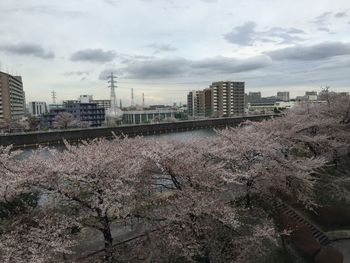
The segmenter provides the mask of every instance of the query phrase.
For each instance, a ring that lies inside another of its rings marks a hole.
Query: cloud
[[[316,17],[316,18],[311,22],[316,24],[318,25],[322,25],[327,23],[331,17],[333,13],[331,12],[326,12]]]
[[[255,22],[246,22],[245,24],[241,26],[235,27],[233,31],[223,36],[229,42],[234,44],[243,45],[252,45],[255,41],[255,29],[257,25]]]
[[[21,42],[20,42],[16,44],[0,44],[0,50],[4,51],[5,52],[17,55],[25,55],[32,56],[45,59],[51,59],[55,57],[55,56],[54,52],[50,51],[46,51],[41,45],[37,44]]]
[[[90,75],[90,72],[88,71],[72,71],[68,72],[65,72],[64,75],[67,76],[85,76],[83,75],[87,76]]]
[[[250,21],[240,26],[236,27],[229,33],[224,35],[224,37],[228,42],[239,45],[244,46],[251,46],[258,42],[263,42],[286,43],[292,43],[304,40],[299,36],[305,34],[304,31],[296,28],[291,28],[273,27],[268,30],[264,31],[256,31],[257,23]]]
[[[329,29],[325,27],[321,27],[316,30],[321,31],[329,33],[331,32],[330,29]]]
[[[335,18],[343,18],[348,16],[347,13],[347,11],[343,12],[339,12],[334,15]]]
[[[0,9],[0,13],[16,13],[31,14],[38,15],[36,14],[52,15],[62,17],[62,16],[69,17],[76,17],[82,15],[81,11],[63,9],[52,6],[46,5],[31,5],[33,6],[24,7],[20,7],[16,6],[15,8],[7,8]]]
[[[218,74],[225,73],[235,73],[251,71],[262,68],[268,65],[270,61],[264,56],[260,56],[248,59],[242,59],[230,58],[221,56],[219,57],[211,58],[198,61],[193,61],[191,64],[191,68],[196,71],[202,73],[220,73]]]
[[[121,3],[119,2],[121,1],[115,0],[104,0],[102,1],[109,5],[116,6]]]
[[[170,46],[172,45],[166,44],[159,44],[153,43],[148,45],[147,46],[147,47],[153,49],[155,53],[166,52],[172,52],[177,51],[177,48]]]
[[[219,74],[225,74],[245,72],[256,70],[268,66],[271,60],[265,56],[261,56],[248,59],[240,59],[224,57],[220,56],[220,57],[211,58],[195,61],[182,58],[160,59],[156,59],[136,62],[122,69],[121,70],[125,77],[135,79],[160,79],[187,76],[205,76]]]
[[[181,58],[174,59],[158,59],[143,61],[138,62],[131,64],[122,71],[131,78],[164,78],[182,75],[188,71],[189,61],[185,59]]]
[[[72,54],[70,59],[75,62],[80,61],[85,62],[100,63],[104,63],[108,62],[113,61],[117,54],[113,51],[105,51],[101,49],[86,49],[84,50],[80,50]]]
[[[269,56],[274,60],[290,60],[305,61],[320,60],[338,56],[346,55],[350,55],[350,43],[332,42],[327,42],[309,46],[301,46],[301,45],[277,50],[264,53]]]
[[[109,68],[105,69],[100,73],[99,78],[99,80],[107,80],[109,76],[110,76],[112,72],[116,75],[114,76],[122,76],[123,74],[123,72],[121,70],[114,67]]]

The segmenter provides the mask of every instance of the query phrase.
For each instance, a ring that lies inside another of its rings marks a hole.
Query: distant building
[[[40,123],[41,127],[52,127],[54,122],[55,117],[62,112],[67,112],[72,114],[79,121],[88,123],[90,127],[98,127],[102,125],[105,120],[105,109],[99,106],[95,103],[82,103],[75,101],[65,101],[63,105],[59,105],[56,107],[51,107],[49,112],[41,116]]]
[[[100,107],[104,108],[106,110],[111,108],[111,100],[95,100],[93,99],[93,95],[80,95],[79,102],[82,103],[95,103]]]
[[[100,107],[105,108],[103,109],[107,110],[111,108],[111,100],[91,100],[91,103],[95,103]]]
[[[91,95],[80,95],[79,100],[80,103],[89,103],[93,100],[93,96]]]
[[[46,102],[32,101],[34,102],[29,102],[28,105],[29,113],[33,116],[37,117],[48,112],[48,110]]]
[[[260,101],[262,97],[261,96],[261,92],[249,92],[246,98],[248,103],[251,102],[258,102]]]
[[[225,117],[237,115],[240,115],[244,113],[244,103],[245,99],[244,88],[244,82],[236,82],[226,81],[224,82],[214,82],[209,88],[202,90],[189,92],[187,97],[187,101],[188,115],[192,117],[204,116]]]
[[[306,100],[311,101],[317,101],[318,99],[318,95],[316,91],[309,91],[305,92],[305,94]]]
[[[248,103],[255,104],[255,103],[266,104],[271,104],[271,105],[275,103],[275,102],[280,100],[277,96],[263,97],[262,98],[261,92],[248,92],[250,93],[246,94],[245,101],[246,99],[245,104],[246,108],[248,105]]]
[[[13,120],[17,120],[22,118],[25,114],[25,95],[23,89],[23,85],[21,76],[13,76],[4,72],[0,72],[0,119]]]
[[[279,101],[283,101],[286,102],[290,100],[290,93],[288,92],[277,92],[277,98]]]
[[[100,107],[95,103],[79,103],[73,102],[67,101],[69,102],[64,103],[66,111],[74,115],[76,119],[80,120],[80,121],[89,123],[90,128],[91,127],[100,127],[105,120],[105,109],[101,107]]]
[[[212,115],[218,117],[225,117],[239,115],[244,114],[244,109],[245,91],[244,93],[245,86],[244,82],[221,81],[223,82],[214,82],[210,87],[212,94],[212,100],[211,105]]]
[[[63,107],[50,107],[50,108],[49,112],[40,116],[40,127],[43,128],[49,128],[53,127],[55,118],[58,114],[62,112],[66,112],[66,109]]]
[[[209,88],[204,90],[204,110],[205,116],[212,116],[213,112],[212,102],[213,100],[213,90]]]
[[[123,118],[123,123],[128,124],[133,124],[152,123],[161,122],[167,119],[175,119],[175,115],[179,112],[177,110],[169,109],[158,109],[154,110],[150,110],[132,111],[124,111]]]
[[[271,103],[248,103],[248,110],[249,112],[264,113],[272,112],[277,110],[278,111],[285,110],[291,108],[295,105],[295,102],[289,101],[287,102],[281,101],[277,102]]]
[[[187,101],[188,115],[192,117],[201,116],[205,116],[205,95],[204,91],[200,90],[198,91],[191,91],[187,96]]]

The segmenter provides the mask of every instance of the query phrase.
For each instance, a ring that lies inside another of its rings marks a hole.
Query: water
[[[148,137],[154,138],[157,138],[170,140],[187,141],[195,139],[207,138],[215,135],[215,131],[212,129],[208,129],[206,130],[198,130],[182,132],[165,134],[157,135],[153,135]]]
[[[198,130],[182,132],[175,133],[171,133],[156,135],[145,136],[144,138],[148,138],[166,140],[184,141],[188,141],[196,139],[208,138],[212,136],[215,136],[215,131],[212,129],[208,129],[204,130]],[[23,152],[16,157],[19,159],[25,159],[31,156],[35,150],[35,148],[27,148],[21,151]],[[65,149],[65,145],[58,145],[56,146],[51,146],[48,148],[55,149],[61,151]],[[49,158],[50,154],[49,150],[45,150],[41,152],[41,154],[44,158]]]

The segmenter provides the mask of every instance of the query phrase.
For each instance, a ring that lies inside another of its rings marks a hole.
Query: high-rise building
[[[34,116],[40,116],[48,112],[48,110],[46,102],[33,101],[28,103],[29,109],[29,113]]]
[[[205,116],[205,95],[204,91],[200,90],[198,91],[192,91],[188,93],[187,99],[188,115],[193,117],[198,116]]]
[[[25,113],[25,97],[23,89],[23,85],[21,76],[13,76],[4,72],[0,72],[0,119],[4,119],[9,120],[13,119],[14,120],[24,117]]]
[[[277,99],[281,101],[289,101],[290,99],[290,93],[288,92],[277,92]]]
[[[204,108],[205,116],[212,116],[212,89],[209,88],[204,90]]]
[[[244,108],[245,92],[244,94],[245,86],[245,82],[220,81],[222,82],[215,82],[210,86],[212,99],[212,105],[211,109],[212,111],[212,115],[218,117],[225,117],[244,114]]]
[[[244,113],[244,103],[245,99],[244,88],[245,85],[244,82],[236,82],[227,81],[223,82],[214,82],[209,88],[202,90],[196,91],[192,91],[188,94],[187,101],[188,115],[193,117],[196,116],[206,116],[225,117],[237,115],[240,115]]]

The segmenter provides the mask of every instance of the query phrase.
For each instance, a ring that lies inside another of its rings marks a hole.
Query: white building
[[[123,122],[126,124],[134,124],[151,123],[155,123],[163,121],[169,119],[175,119],[175,114],[180,111],[177,110],[169,109],[157,109],[153,110],[131,111],[124,111],[123,114]]]
[[[93,100],[93,96],[91,95],[80,95],[79,101],[81,102],[79,103],[89,103]]]
[[[278,100],[287,102],[288,101],[290,100],[290,93],[288,92],[277,92],[277,96]]]
[[[37,117],[48,112],[48,110],[46,102],[34,101],[33,102],[29,102],[28,106],[30,114]]]

